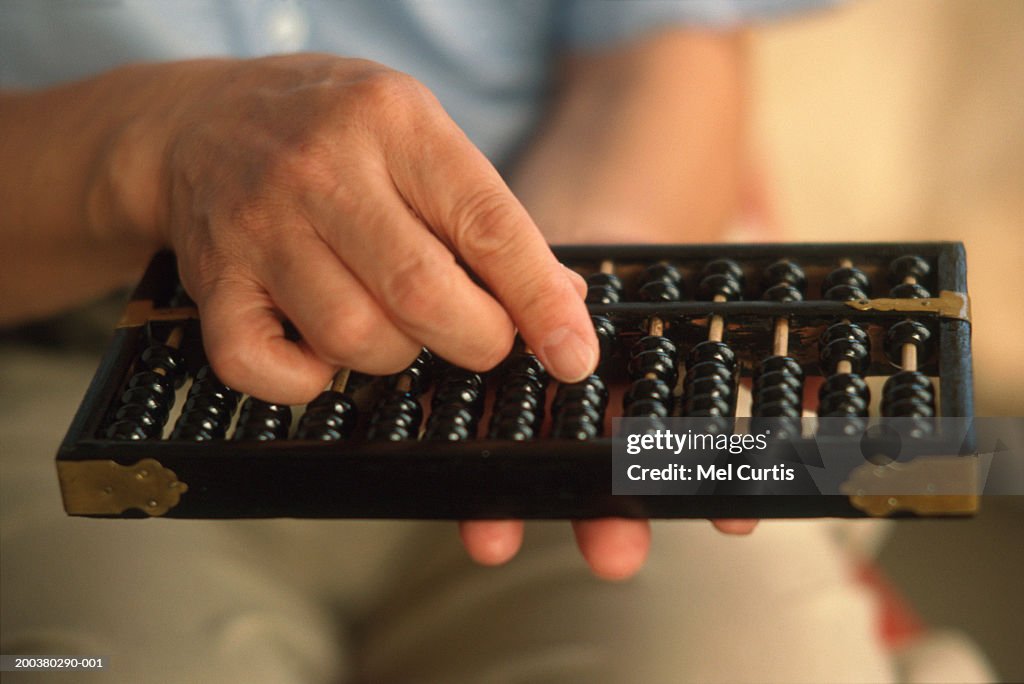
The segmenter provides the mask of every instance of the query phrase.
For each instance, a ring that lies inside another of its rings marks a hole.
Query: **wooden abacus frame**
[[[845,496],[612,496],[611,437],[579,442],[546,439],[520,443],[483,439],[452,443],[311,442],[292,439],[274,442],[117,441],[99,437],[137,358],[151,335],[163,340],[172,328],[184,326],[185,356],[200,356],[197,314],[191,307],[168,307],[178,283],[174,255],[161,252],[154,259],[134,295],[58,452],[57,465],[65,508],[68,514],[107,517],[249,518],[253,517],[454,519],[640,517],[862,517],[870,515],[969,514],[976,502],[962,500],[874,508]],[[879,326],[911,316],[933,325],[938,334],[937,353],[920,360],[922,372],[940,377],[940,416],[969,417],[973,415],[970,327],[965,251],[961,243],[853,243],[829,244],[569,246],[554,249],[560,260],[583,273],[597,271],[601,262],[613,261],[621,277],[657,261],[668,261],[690,278],[706,263],[725,254],[743,265],[752,299],[726,302],[622,303],[590,306],[592,311],[639,330],[643,321],[655,316],[675,326],[675,337],[688,343],[706,336],[709,317],[722,316],[746,374],[755,359],[772,348],[775,319],[785,316],[790,322],[790,354],[813,373],[817,365],[817,339],[827,323],[843,319]],[[815,284],[842,259],[851,258],[872,277],[875,292],[889,289],[882,284],[889,262],[907,253],[922,256],[933,264],[928,288],[938,296],[920,300],[872,299],[845,303],[820,299],[820,292],[809,291],[807,301],[784,304],[757,300],[759,274],[772,261],[788,257],[800,264]],[[888,375],[898,370],[875,353],[867,375]]]

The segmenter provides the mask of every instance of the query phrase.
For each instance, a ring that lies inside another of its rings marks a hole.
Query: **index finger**
[[[577,382],[593,372],[598,359],[598,344],[590,318],[574,281],[557,261],[535,224],[487,159],[449,119],[431,123],[440,130],[416,137],[417,150],[388,150],[389,164],[397,190],[433,231],[482,279],[494,296],[501,302],[526,342],[553,376],[564,382]],[[410,145],[408,137],[397,142],[399,146]]]

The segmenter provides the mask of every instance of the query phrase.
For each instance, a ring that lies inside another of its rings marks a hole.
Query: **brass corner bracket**
[[[938,297],[917,299],[905,298],[883,298],[852,300],[844,303],[849,306],[860,311],[893,311],[911,313],[923,313],[934,314],[944,318],[952,318],[970,322],[971,318],[970,300],[967,294],[945,290],[941,290]]]
[[[182,494],[188,491],[187,484],[179,480],[176,474],[152,458],[145,458],[128,467],[109,460],[57,461],[57,469],[65,511],[70,515],[117,515],[134,508],[152,516],[162,516],[179,503]]]

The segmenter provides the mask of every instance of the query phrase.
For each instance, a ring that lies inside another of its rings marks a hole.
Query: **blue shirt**
[[[696,25],[723,28],[829,3],[834,0],[4,0],[0,15],[0,88],[40,87],[81,78],[130,62],[175,60],[205,56],[253,56],[300,51],[318,51],[375,60],[417,77],[435,93],[456,122],[490,158],[500,162],[530,132],[544,105],[552,59],[562,52],[607,47],[667,25]]]

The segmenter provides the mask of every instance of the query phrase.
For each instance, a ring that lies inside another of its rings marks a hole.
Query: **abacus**
[[[960,243],[852,244],[566,246],[555,248],[556,257],[587,279],[587,302],[602,350],[598,372],[575,384],[555,383],[529,349],[520,344],[506,361],[488,374],[473,373],[424,352],[403,372],[386,378],[342,370],[307,407],[280,406],[240,395],[220,381],[204,359],[198,315],[179,285],[173,253],[158,253],[138,287],[59,450],[57,466],[66,512],[84,516],[216,518],[271,517],[425,518],[444,519],[641,517],[788,517],[969,514],[977,507],[977,496],[887,498],[880,504],[873,496],[612,495],[610,425],[613,417],[692,417],[724,421],[747,409],[754,420],[777,420],[799,440],[802,414],[842,419],[838,425],[861,426],[872,415],[912,418],[926,437],[932,416],[972,416],[970,318],[964,249]],[[740,388],[750,378],[752,400],[743,407]],[[885,379],[879,396],[872,397],[871,384]]]

